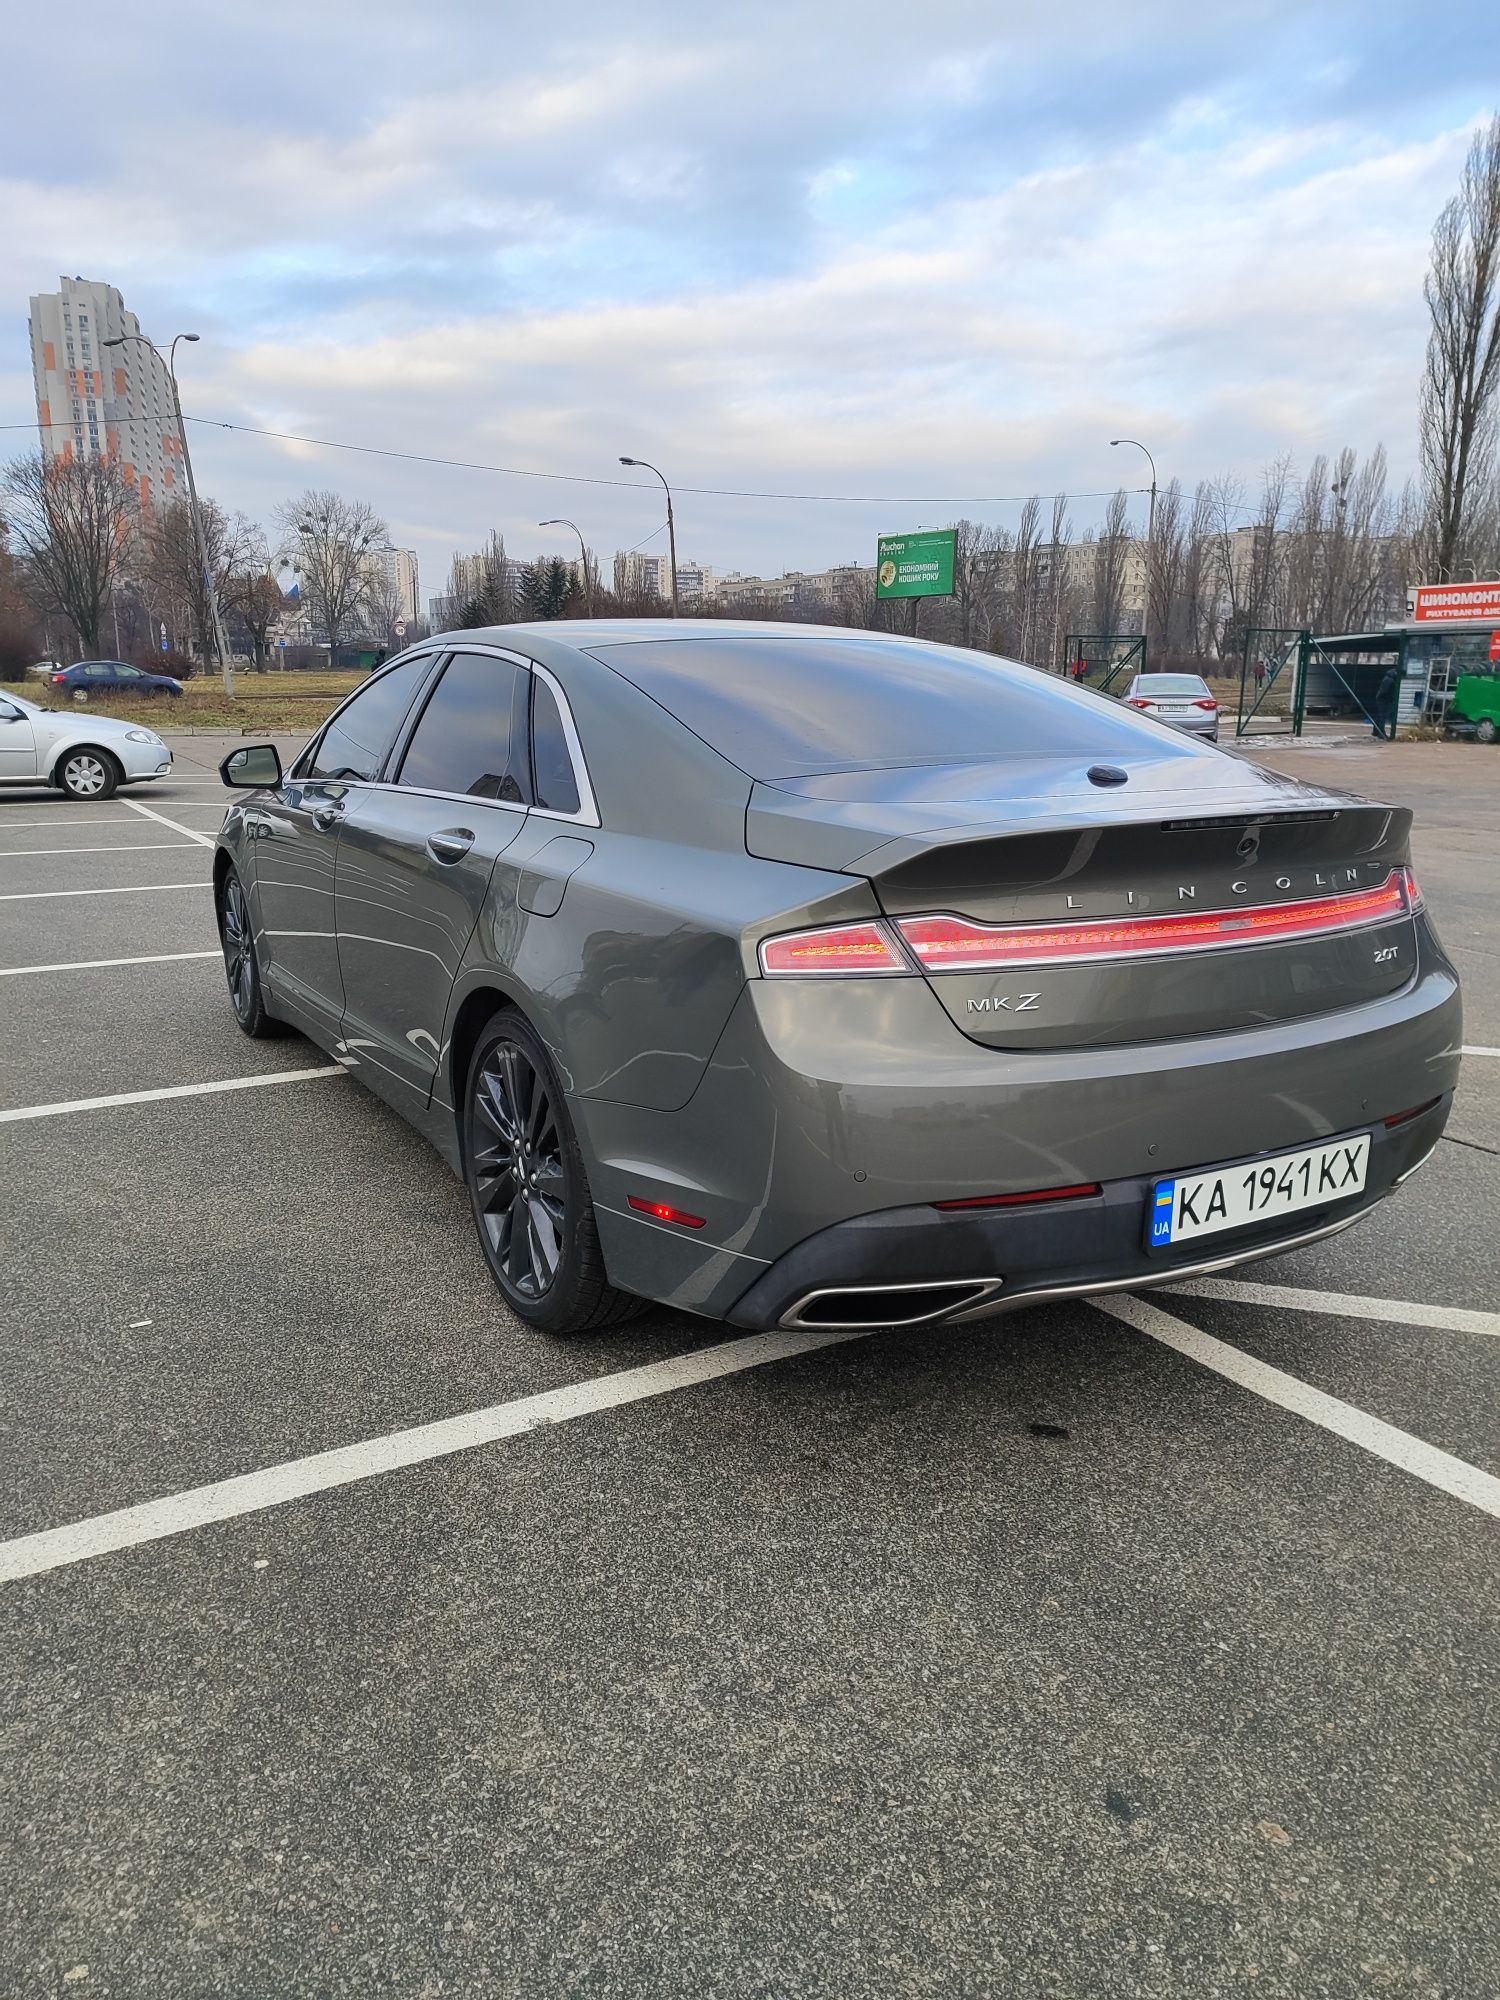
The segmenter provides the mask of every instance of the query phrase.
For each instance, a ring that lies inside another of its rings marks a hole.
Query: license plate
[[[1156,1182],[1153,1192],[1150,1223],[1150,1248],[1159,1249],[1350,1197],[1365,1189],[1371,1137],[1363,1135],[1265,1159]]]

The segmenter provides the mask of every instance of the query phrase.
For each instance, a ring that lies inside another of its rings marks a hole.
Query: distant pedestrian
[[[1393,739],[1395,735],[1401,677],[1399,666],[1392,664],[1382,678],[1377,691],[1372,722],[1372,735],[1383,740]]]

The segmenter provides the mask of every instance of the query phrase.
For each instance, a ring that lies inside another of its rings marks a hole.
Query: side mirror
[[[218,766],[222,783],[231,788],[255,788],[278,787],[282,780],[282,769],[275,745],[264,744],[242,747],[230,753]]]

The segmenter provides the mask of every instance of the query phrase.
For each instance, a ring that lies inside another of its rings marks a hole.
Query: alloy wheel
[[[473,1079],[472,1170],[476,1211],[496,1268],[519,1297],[536,1301],[554,1284],[563,1253],[568,1197],[561,1134],[549,1084],[518,1044],[502,1039],[487,1052]]]
[[[104,787],[107,781],[107,774],[101,762],[95,757],[88,755],[80,755],[68,760],[65,772],[65,779],[69,789],[77,796],[90,797],[97,795]]]
[[[248,914],[242,887],[237,876],[231,874],[226,883],[221,922],[221,937],[229,988],[237,1016],[243,1024],[251,1018],[254,1002],[254,962]]]

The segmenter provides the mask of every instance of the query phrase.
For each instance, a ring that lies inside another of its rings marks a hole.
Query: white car
[[[78,801],[109,798],[118,786],[167,776],[172,767],[172,751],[158,734],[147,728],[95,714],[54,711],[20,696],[0,696],[0,786],[54,786]]]

